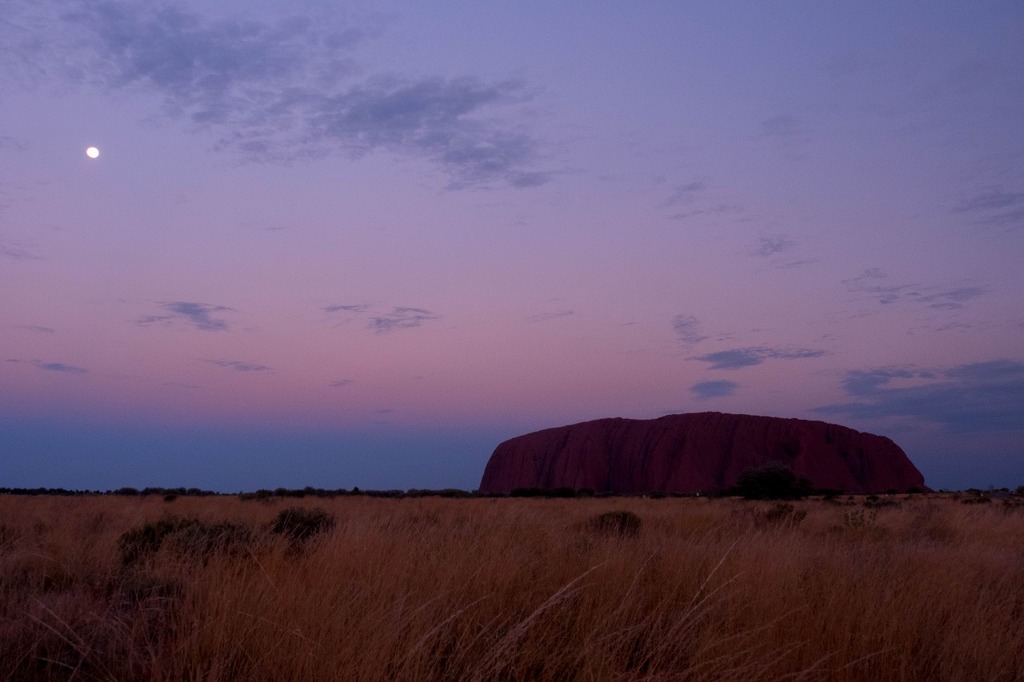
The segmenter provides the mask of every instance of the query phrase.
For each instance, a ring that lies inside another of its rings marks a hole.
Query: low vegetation
[[[457,496],[264,496],[259,503],[236,496],[159,494],[83,496],[0,496],[0,680],[806,680],[1024,680],[1024,508],[1013,495],[981,505],[974,494],[814,498],[782,501],[688,498],[449,499]]]
[[[790,467],[780,463],[772,463],[761,466],[747,469],[740,476],[734,488],[735,494],[747,499],[767,500],[792,499],[801,499],[810,495],[813,491],[811,483],[808,479],[798,476]]]

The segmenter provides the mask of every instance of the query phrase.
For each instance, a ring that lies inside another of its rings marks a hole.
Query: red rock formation
[[[779,461],[810,481],[814,487],[861,493],[924,488],[923,477],[899,446],[887,438],[819,421],[705,412],[667,416],[649,420],[611,418],[548,429],[513,438],[500,444],[489,459],[479,489],[486,493],[508,493],[517,488],[553,489],[563,487],[626,494],[658,492],[686,493],[722,490],[734,484],[745,469]]]

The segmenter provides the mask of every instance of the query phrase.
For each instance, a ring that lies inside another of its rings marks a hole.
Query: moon
[[[84,151],[89,158],[94,159],[98,158],[100,155],[100,150],[94,146],[90,146]]]

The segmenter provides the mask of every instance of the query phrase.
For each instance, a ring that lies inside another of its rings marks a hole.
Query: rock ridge
[[[670,415],[648,420],[609,418],[541,430],[513,438],[498,445],[485,468],[479,491],[486,493],[508,493],[518,488],[556,489],[565,487],[620,494],[713,492],[733,486],[745,469],[780,461],[811,481],[813,487],[861,494],[924,488],[924,478],[899,446],[888,438],[821,421],[711,412]]]

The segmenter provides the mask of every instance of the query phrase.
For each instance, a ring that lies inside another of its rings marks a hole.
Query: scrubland
[[[378,499],[361,496],[322,499],[247,501],[228,496],[164,500],[158,496],[0,497],[0,680],[23,680],[1016,680],[1024,678],[1024,508],[1000,500],[981,505],[932,494],[907,497],[812,499],[787,504],[699,498],[487,499]],[[305,538],[280,531],[281,511],[294,506],[323,509],[335,523]]]

